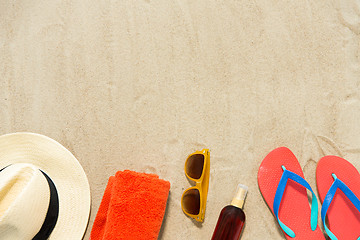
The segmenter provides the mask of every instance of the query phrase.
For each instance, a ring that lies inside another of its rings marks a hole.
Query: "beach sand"
[[[360,170],[360,69],[359,60],[360,6],[357,0],[310,1],[224,0],[175,1],[171,0],[103,1],[40,0],[20,1],[2,0],[0,6],[0,134],[27,131],[44,134],[60,142],[78,158],[88,176],[92,194],[92,213],[84,240],[88,237],[109,176],[120,170],[128,169],[142,172],[155,173],[172,183],[166,212],[159,240],[210,239],[221,208],[230,203],[238,182],[250,187],[244,210],[247,218],[242,240],[267,239],[285,239],[259,191],[257,183],[257,172],[262,159],[274,148],[284,146],[290,148],[298,158],[309,184],[316,190],[315,170],[318,159],[328,153],[344,157]],[[184,173],[184,163],[189,153],[209,147],[211,156],[210,183],[205,220],[204,224],[197,224],[183,214],[179,201],[184,190],[191,186]]]

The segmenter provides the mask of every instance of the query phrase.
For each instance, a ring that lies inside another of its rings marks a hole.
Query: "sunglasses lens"
[[[191,178],[198,179],[201,177],[203,171],[204,163],[204,155],[200,154],[195,154],[191,156],[190,156],[187,161],[186,164],[186,171],[187,173]]]
[[[194,215],[198,215],[200,211],[200,194],[198,190],[199,189],[188,189],[184,194],[182,200],[182,204],[185,211],[190,214]]]

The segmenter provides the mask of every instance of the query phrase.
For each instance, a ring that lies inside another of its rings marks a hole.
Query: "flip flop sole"
[[[326,195],[334,180],[332,176],[332,172],[336,175],[338,179],[345,183],[358,198],[360,198],[360,175],[357,169],[353,165],[343,158],[335,156],[325,156],[319,160],[316,171],[317,188],[321,202],[323,202]],[[341,190],[337,190],[327,212],[327,218],[328,220],[327,225],[331,232],[340,240],[352,240],[357,239],[360,235],[360,213]]]
[[[282,222],[295,232],[296,236],[293,238],[284,233],[286,239],[307,240],[325,240],[324,236],[319,227],[317,227],[315,231],[312,231],[310,226],[311,210],[307,195],[306,188],[289,179],[280,205],[279,218]],[[272,151],[265,157],[260,166],[258,173],[258,182],[259,188],[265,201],[274,215],[273,204],[276,191],[283,172],[282,165],[288,170],[293,172],[304,178],[304,174],[300,165],[294,154],[287,147],[281,147]]]

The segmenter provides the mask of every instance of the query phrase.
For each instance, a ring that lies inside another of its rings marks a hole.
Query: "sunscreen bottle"
[[[211,240],[239,240],[242,231],[245,223],[245,214],[242,208],[244,204],[248,189],[248,187],[243,185],[239,184],[237,189],[236,194],[231,203],[231,204],[223,208],[221,212],[215,229]]]

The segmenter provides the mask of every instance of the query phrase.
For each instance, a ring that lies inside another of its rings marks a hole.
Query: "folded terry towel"
[[[157,239],[161,226],[165,210],[170,187],[170,182],[159,179],[158,175],[152,174],[139,173],[127,170],[117,172],[115,175],[110,177],[101,203],[92,228],[90,240],[118,240],[122,239],[131,240],[148,240]]]

